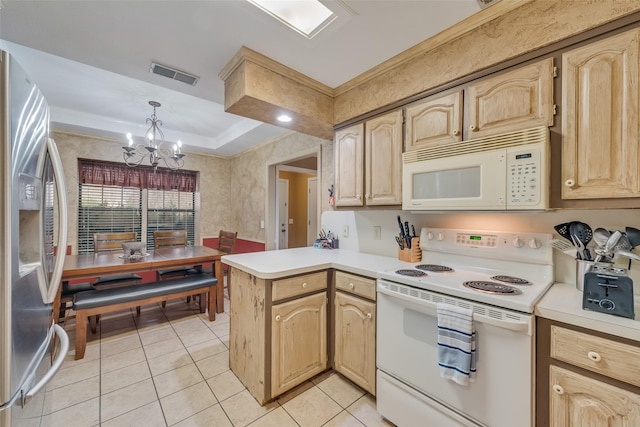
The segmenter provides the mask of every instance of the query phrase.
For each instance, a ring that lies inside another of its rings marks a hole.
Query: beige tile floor
[[[75,362],[72,349],[60,371],[44,392],[45,417],[42,426],[88,427],[155,426],[253,426],[258,427],[371,426],[393,426],[375,411],[375,399],[333,371],[321,374],[265,406],[260,406],[228,367],[229,312],[216,315],[216,322],[209,322],[206,316],[197,312],[197,307],[182,300],[169,301],[163,310],[159,305],[143,306],[141,315],[136,317],[134,309],[102,316],[97,334],[90,335],[85,357]],[[72,348],[75,338],[74,319],[63,325],[69,334]],[[226,298],[224,309],[228,310],[229,302]]]

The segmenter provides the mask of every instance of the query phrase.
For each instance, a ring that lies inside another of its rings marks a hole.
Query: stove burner
[[[495,280],[511,284],[518,285],[531,285],[531,282],[527,281],[527,280],[516,277],[503,275],[497,275],[490,278],[493,280]]]
[[[451,268],[446,266],[430,264],[421,264],[414,267],[420,270],[432,272],[450,272],[455,271]]]
[[[400,275],[418,277],[428,275],[424,272],[419,270],[413,269],[399,269],[401,270],[396,270],[396,273]]]
[[[464,286],[469,288],[483,292],[494,294],[498,294],[513,295],[521,294],[520,290],[514,287],[493,282],[487,281],[468,281],[463,283]]]

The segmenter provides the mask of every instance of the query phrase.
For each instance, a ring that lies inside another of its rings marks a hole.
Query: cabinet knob
[[[574,187],[575,185],[575,181],[572,179],[567,179],[565,182],[565,186],[570,187]]]
[[[477,126],[472,124],[471,126],[470,124],[470,129],[471,131],[475,131],[478,130]]]
[[[453,137],[454,136],[458,136],[460,133],[460,131],[456,129],[455,128],[452,132]]]
[[[367,200],[371,198],[369,194],[365,194],[365,197]]]
[[[306,288],[307,287],[307,283],[305,282],[302,283],[302,288]]]
[[[564,394],[564,390],[562,386],[560,385],[556,384],[552,386],[554,392],[560,395]]]
[[[280,321],[281,320],[281,316],[280,315],[276,315],[275,319],[276,321]]]
[[[349,284],[349,288],[352,289],[354,289],[354,285],[351,281]]]
[[[601,355],[598,353],[593,351],[589,351],[587,355],[589,359],[595,362],[600,362],[601,360]]]
[[[370,319],[372,318],[372,314],[371,313],[367,313],[367,318]]]

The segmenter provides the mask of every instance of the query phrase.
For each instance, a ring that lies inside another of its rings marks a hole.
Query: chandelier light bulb
[[[128,166],[133,167],[140,165],[146,158],[155,170],[162,160],[169,169],[178,169],[184,167],[184,159],[185,155],[179,152],[183,142],[179,141],[175,145],[163,148],[164,140],[164,135],[161,129],[162,121],[157,118],[156,113],[156,109],[162,105],[155,101],[148,101],[153,108],[153,114],[146,120],[149,127],[146,131],[147,145],[141,144],[134,145],[131,132],[126,134],[128,141],[128,146],[123,146],[123,157],[125,162]]]

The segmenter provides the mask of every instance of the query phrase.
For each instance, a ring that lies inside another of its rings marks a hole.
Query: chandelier
[[[154,101],[149,101],[149,105],[153,106],[153,115],[145,120],[149,127],[146,133],[147,144],[134,144],[131,133],[127,133],[128,145],[123,147],[123,157],[126,164],[131,167],[139,166],[147,157],[151,166],[156,170],[161,160],[169,169],[178,169],[183,167],[184,163],[183,157],[186,156],[181,153],[182,142],[180,141],[173,145],[172,149],[163,148],[164,140],[164,134],[160,128],[162,121],[158,120],[156,114],[156,109],[162,105],[158,102]]]

